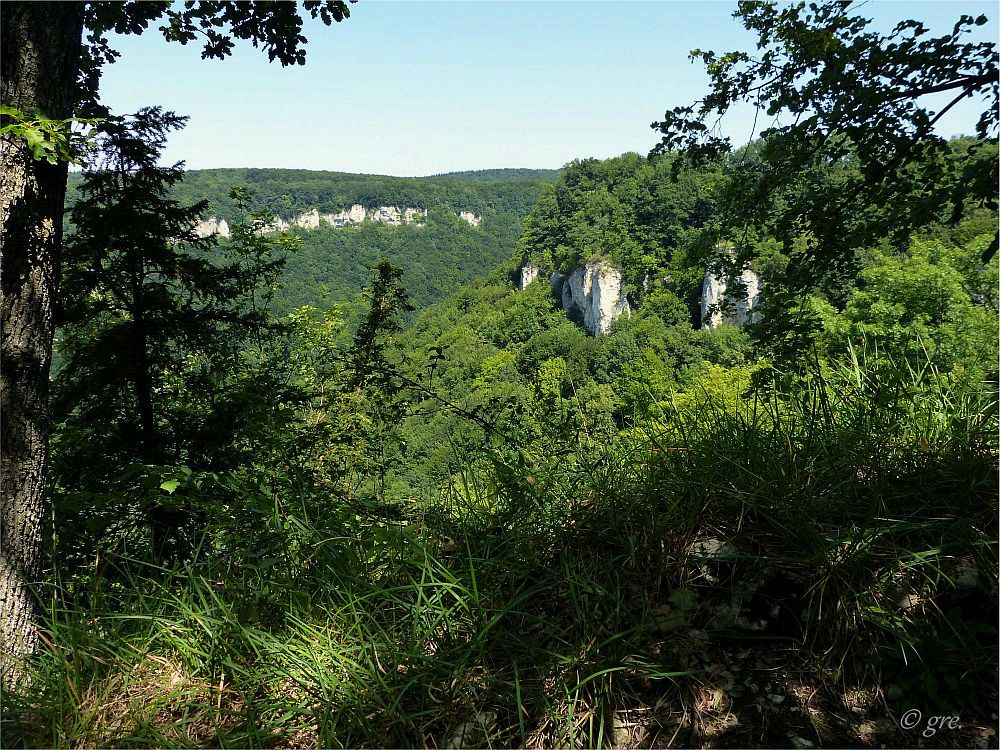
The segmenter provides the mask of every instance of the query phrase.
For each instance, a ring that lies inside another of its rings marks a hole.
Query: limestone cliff
[[[530,263],[528,263],[520,269],[520,277],[518,285],[518,289],[522,291],[537,278],[541,269]]]
[[[572,318],[582,323],[593,336],[607,333],[614,322],[623,315],[631,315],[632,307],[625,291],[621,271],[605,260],[595,260],[574,269],[565,276],[557,271],[548,278],[554,294],[560,299],[563,310]],[[760,301],[760,276],[747,268],[736,279],[735,287],[729,291],[726,276],[710,271],[706,273],[703,281],[701,299],[701,328],[714,328],[724,323],[734,324],[741,327],[756,319],[755,309]],[[539,277],[543,269],[527,261],[519,270],[516,287],[522,291]],[[654,280],[648,274],[643,280],[638,291],[640,298],[652,290]],[[662,282],[670,284],[670,277],[664,276]]]
[[[623,279],[620,271],[605,261],[597,260],[576,268],[565,277],[557,271],[550,275],[549,280],[553,291],[561,300],[561,306],[569,317],[581,323],[594,336],[607,333],[614,322],[623,314],[631,315],[631,308],[623,287]],[[539,277],[542,269],[528,261],[520,269],[516,287],[522,291]]]
[[[230,229],[225,219],[221,219],[211,216],[198,222],[194,227],[194,233],[199,237],[205,237],[217,235],[223,237],[230,237]]]
[[[760,289],[760,277],[753,271],[746,268],[735,280],[736,286],[742,288],[733,290],[727,295],[727,280],[725,276],[709,271],[704,278],[701,297],[701,327],[707,329],[714,328],[724,323],[731,323],[742,327],[754,319],[753,311],[759,301]]]
[[[323,224],[339,227],[370,221],[385,223],[394,226],[413,224],[420,224],[427,218],[427,209],[415,207],[381,206],[366,209],[362,204],[354,204],[348,209],[339,212],[321,213],[314,208],[288,220],[276,216],[266,231],[283,231],[295,226],[307,229],[317,229]],[[195,227],[196,234],[201,237],[216,235],[228,237],[230,232],[227,222],[214,216],[209,216],[200,221]],[[459,217],[473,226],[479,226],[482,218],[466,211],[461,211]]]
[[[284,231],[290,228],[289,223],[280,217],[275,217],[273,221],[265,228],[264,232],[275,232]]]
[[[576,268],[563,282],[561,297],[563,309],[572,317],[581,321],[587,330],[595,336],[607,333],[614,322],[623,315],[631,315],[631,309],[625,294],[621,272],[604,261],[591,261],[584,266]]]
[[[343,211],[320,215],[322,220],[334,227],[340,227],[355,223],[360,223],[364,221],[366,216],[366,212],[364,206],[360,204],[354,204],[348,209]]]

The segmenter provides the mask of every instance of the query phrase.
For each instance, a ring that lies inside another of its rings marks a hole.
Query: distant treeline
[[[447,178],[453,180],[480,182],[489,182],[506,181],[517,179],[539,180],[553,182],[558,178],[562,170],[553,169],[502,168],[504,169],[492,169],[450,172],[432,175],[431,178]]]

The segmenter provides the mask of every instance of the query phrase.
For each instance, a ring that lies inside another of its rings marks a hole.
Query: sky
[[[238,44],[233,56],[222,61],[200,59],[200,46],[167,44],[154,28],[139,36],[110,38],[123,57],[105,71],[101,86],[102,99],[118,114],[155,104],[191,118],[185,129],[170,136],[163,162],[185,161],[189,169],[224,167],[278,167],[411,176],[463,170],[508,167],[556,168],[578,157],[607,158],[630,150],[646,154],[658,140],[649,125],[670,108],[691,104],[708,91],[702,64],[687,59],[691,49],[723,51],[754,49],[754,37],[731,17],[736,3],[713,0],[622,2],[455,0],[445,2],[365,0],[351,6],[351,18],[330,27],[308,20],[303,33],[308,39],[306,65],[284,68],[247,44]],[[949,31],[962,12],[991,18],[971,39],[997,40],[997,3],[968,0],[868,0],[861,11],[887,32],[901,18],[918,18],[939,34]],[[938,132],[946,136],[972,132],[979,112],[973,102],[953,109],[939,123]],[[745,106],[723,120],[723,132],[742,144],[752,135],[753,111]]]

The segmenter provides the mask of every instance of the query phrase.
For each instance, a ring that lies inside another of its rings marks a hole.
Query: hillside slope
[[[556,170],[486,170],[425,178],[413,178],[303,170],[235,168],[188,171],[173,193],[184,204],[208,201],[205,216],[232,222],[239,219],[237,208],[229,193],[233,187],[245,187],[252,193],[255,207],[270,210],[302,238],[302,247],[288,258],[282,289],[276,298],[276,312],[282,313],[306,304],[322,306],[353,300],[367,282],[369,269],[383,257],[403,269],[403,280],[414,306],[419,309],[458,289],[462,284],[489,271],[513,253],[522,220],[532,208],[547,183],[541,178],[558,175]],[[369,220],[337,228],[321,221],[316,229],[293,225],[295,218],[314,210],[322,214],[345,211],[357,205],[376,210],[382,207],[411,207],[427,213],[418,224],[396,226]],[[69,179],[69,203],[82,175],[74,172]]]

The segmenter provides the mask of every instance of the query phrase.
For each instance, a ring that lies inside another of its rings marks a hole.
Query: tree
[[[370,288],[364,293],[369,303],[368,314],[359,326],[346,356],[348,363],[345,389],[362,395],[366,403],[370,429],[368,437],[368,451],[375,468],[373,494],[378,501],[385,500],[387,460],[386,450],[404,415],[406,404],[398,364],[389,357],[396,347],[394,337],[402,328],[399,322],[400,315],[412,310],[406,291],[401,285],[402,271],[383,258],[372,271]]]
[[[741,2],[734,16],[758,36],[758,54],[691,52],[707,66],[712,89],[698,104],[668,110],[663,121],[652,124],[663,136],[654,152],[680,151],[694,164],[714,160],[731,151],[730,141],[716,132],[718,121],[737,103],[748,102],[774,122],[760,133],[761,141],[729,157],[727,187],[721,199],[723,212],[738,219],[748,231],[762,228],[780,240],[790,260],[781,284],[773,284],[767,296],[771,316],[765,335],[772,339],[795,324],[786,313],[802,300],[801,293],[831,275],[853,273],[857,252],[886,238],[903,247],[912,231],[935,220],[957,222],[973,206],[997,209],[997,161],[989,140],[996,136],[998,111],[998,56],[994,42],[962,42],[967,30],[988,20],[962,15],[950,33],[934,38],[920,21],[903,20],[887,35],[867,29],[870,21],[855,13],[852,3],[839,1],[781,6],[756,0]],[[952,144],[932,132],[936,123],[963,99],[978,99],[984,106],[976,127],[978,139]],[[945,96],[945,104],[932,112],[924,96]],[[741,242],[741,261],[748,262],[755,253],[750,243]],[[996,252],[996,240],[983,261]]]
[[[40,540],[49,426],[47,399],[67,163],[35,159],[29,143],[14,130],[2,132],[0,202],[2,318],[0,408],[3,412],[0,519],[0,679],[6,687],[19,682],[23,656],[32,652],[37,641],[29,583],[36,579],[40,558]],[[108,32],[140,34],[157,18],[166,20],[160,29],[166,40],[185,44],[203,34],[205,58],[224,58],[232,52],[234,38],[250,41],[286,66],[305,62],[302,20],[294,3],[197,2],[178,7],[168,2],[145,3],[134,0],[122,3],[78,3],[4,2],[0,7],[0,101],[11,110],[31,117],[35,112],[51,120],[101,114],[97,93],[101,66],[118,58],[104,35]],[[306,0],[302,8],[328,25],[349,15],[343,0]]]
[[[8,686],[20,679],[19,655],[33,651],[37,641],[28,582],[34,580],[40,561],[42,505],[46,467],[48,373],[51,354],[57,254],[60,241],[66,166],[33,159],[27,141],[4,132],[0,152],[0,222],[3,228],[0,267],[2,346],[0,353],[0,410],[3,414],[0,495],[0,679]],[[2,103],[24,112],[38,109],[51,118],[68,118],[72,114],[71,91],[75,75],[82,29],[82,8],[72,3],[33,4],[5,3],[0,7],[0,67]]]
[[[852,293],[842,313],[827,315],[825,337],[838,354],[845,352],[850,344],[865,341],[869,351],[876,351],[897,361],[908,360],[916,370],[930,362],[953,377],[960,373],[972,373],[980,379],[995,380],[997,363],[996,306],[980,292],[991,294],[997,285],[996,265],[982,270],[976,263],[990,239],[986,234],[967,242],[952,246],[939,240],[914,240],[905,254],[880,252],[862,273],[863,286]]]
[[[55,380],[54,413],[73,437],[59,452],[55,467],[63,485],[112,495],[121,485],[122,468],[135,464],[184,466],[198,470],[217,468],[217,455],[231,451],[240,420],[212,418],[217,414],[239,411],[225,407],[235,371],[241,369],[243,344],[259,338],[269,327],[267,311],[258,304],[259,290],[273,288],[284,260],[270,257],[266,248],[249,258],[220,258],[213,238],[199,238],[192,229],[206,207],[205,203],[183,206],[168,196],[171,187],[183,179],[182,165],[157,166],[167,133],[182,126],[186,118],[149,107],[130,117],[110,118],[101,125],[98,140],[101,158],[87,171],[71,213],[74,229],[65,246],[60,297],[64,302],[63,333],[59,348],[62,364]],[[140,512],[149,524],[152,555],[160,561],[182,557],[191,516],[175,499],[153,493],[146,508],[119,508],[118,524]],[[103,509],[88,509],[92,521]],[[237,235],[253,234],[236,224]]]

